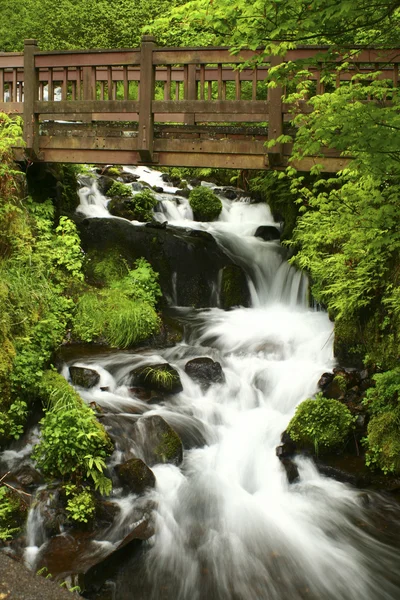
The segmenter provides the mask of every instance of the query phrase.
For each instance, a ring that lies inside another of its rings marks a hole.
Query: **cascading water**
[[[277,241],[266,242],[253,236],[259,224],[276,225],[267,206],[242,200],[233,202],[222,197],[223,210],[218,221],[211,223],[195,223],[187,199],[161,193],[155,219],[175,225],[207,230],[248,275],[252,293],[252,308],[194,310],[176,309],[187,330],[185,342],[168,349],[108,354],[94,359],[82,357],[81,363],[100,372],[100,383],[92,390],[79,390],[86,402],[95,402],[104,409],[104,420],[118,443],[112,464],[141,454],[131,435],[139,415],[160,415],[188,442],[181,468],[171,465],[155,465],[156,488],[144,497],[130,496],[123,498],[117,489],[115,500],[121,512],[112,529],[104,534],[104,540],[116,544],[137,521],[137,502],[152,501],[156,507],[155,535],[143,544],[143,555],[122,566],[114,584],[114,597],[119,600],[137,599],[144,600],[396,600],[400,592],[396,553],[386,542],[374,520],[372,506],[382,499],[321,476],[308,458],[298,459],[299,479],[290,485],[274,450],[298,403],[315,392],[320,374],[333,368],[331,336],[333,327],[325,313],[307,307],[307,280],[285,262],[284,252]],[[184,390],[165,402],[149,404],[131,394],[126,376],[132,367],[167,361],[179,370]],[[183,368],[188,359],[208,355],[222,364],[226,383],[215,384],[205,391],[187,376]],[[89,216],[108,216],[105,199],[94,188],[82,190],[80,211]],[[159,174],[129,169],[159,185]],[[386,504],[396,520],[396,511],[387,499]]]

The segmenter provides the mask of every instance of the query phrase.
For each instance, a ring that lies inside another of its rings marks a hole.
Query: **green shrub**
[[[0,484],[0,542],[3,542],[13,538],[20,533],[22,525],[25,519],[27,511],[27,506],[26,504],[17,493],[3,485]]]
[[[322,393],[318,393],[314,399],[308,399],[302,402],[297,408],[294,416],[289,423],[287,430],[293,440],[297,442],[302,446],[313,446],[316,453],[338,447],[344,443],[345,439],[349,432],[353,421],[353,417],[347,407],[338,401],[333,399],[327,399],[323,397]]]
[[[113,198],[109,203],[108,208],[111,214],[131,220],[136,220],[142,222],[150,222],[153,218],[153,209],[158,202],[152,192],[147,187],[144,190],[138,193],[126,195],[126,197],[122,197],[121,194]],[[122,202],[120,198],[126,198],[122,200]]]
[[[41,439],[34,449],[33,457],[41,469],[46,475],[71,480],[78,484],[82,481],[90,479],[101,493],[109,493],[111,489],[111,481],[104,476],[105,460],[112,450],[112,444],[103,426],[97,421],[94,411],[86,405],[77,393],[62,376],[53,371],[46,371],[43,376],[40,389],[43,400],[47,406],[44,417],[41,422]]]
[[[107,196],[111,198],[128,198],[132,197],[132,189],[130,186],[117,181],[114,181],[107,193]]]
[[[400,386],[400,368],[395,369],[374,375],[375,387],[370,387],[367,391],[363,403],[367,408],[370,414],[375,415],[392,410],[399,406]]]
[[[206,221],[206,222],[214,220],[218,217],[222,209],[222,202],[210,189],[203,186],[199,186],[191,190],[189,198],[190,205],[193,211],[195,220],[200,221]]]
[[[363,440],[367,448],[366,461],[367,466],[380,469],[385,473],[394,473],[398,474],[400,471],[400,409],[386,411],[371,418],[367,431],[367,437]]]
[[[88,523],[94,516],[96,508],[94,498],[92,492],[87,488],[79,487],[73,484],[70,484],[63,487],[67,498],[66,511],[69,517],[73,520],[80,523]]]

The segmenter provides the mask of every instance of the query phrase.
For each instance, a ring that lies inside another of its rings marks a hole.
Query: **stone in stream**
[[[146,365],[132,370],[129,374],[130,381],[129,386],[138,386],[164,393],[165,394],[175,394],[181,392],[183,389],[178,371],[168,363],[155,363],[157,364]]]
[[[225,377],[220,363],[215,361],[208,357],[200,357],[188,361],[185,366],[185,371],[193,381],[201,385],[202,389],[206,390],[214,383],[225,383]]]
[[[116,471],[122,484],[130,491],[136,494],[142,494],[146,489],[155,487],[156,478],[152,470],[139,458],[133,458],[115,467]]]
[[[278,229],[274,226],[267,225],[263,225],[258,227],[255,233],[255,237],[259,237],[263,239],[264,241],[268,241],[279,240],[280,238],[280,233]]]
[[[151,466],[161,463],[169,463],[177,466],[183,461],[183,445],[181,439],[172,427],[159,415],[151,416],[139,418],[134,427],[134,437],[141,449],[146,463]]]
[[[93,387],[98,384],[100,380],[100,376],[98,372],[92,369],[82,367],[74,366],[69,367],[69,372],[72,384],[83,388],[88,389]]]
[[[233,264],[225,266],[222,270],[221,276],[220,307],[226,310],[236,306],[250,306],[250,294],[246,274],[240,266]]]

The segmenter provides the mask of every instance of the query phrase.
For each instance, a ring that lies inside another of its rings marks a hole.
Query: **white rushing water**
[[[211,223],[195,223],[187,199],[160,193],[156,220],[207,230],[249,275],[253,308],[236,308],[227,312],[217,308],[201,311],[180,310],[189,330],[185,340],[173,348],[135,353],[117,353],[94,359],[85,357],[77,364],[97,369],[102,378],[93,390],[79,390],[86,402],[94,401],[110,414],[117,434],[117,450],[112,460],[114,464],[141,452],[130,435],[137,415],[161,415],[182,435],[191,439],[193,448],[185,451],[182,466],[158,465],[153,468],[158,484],[147,496],[156,503],[156,534],[147,543],[141,570],[122,570],[115,597],[119,600],[137,599],[200,600],[394,600],[400,596],[396,580],[396,555],[369,532],[373,529],[363,495],[351,487],[319,475],[310,459],[297,460],[300,478],[291,485],[274,451],[298,403],[315,393],[319,376],[334,366],[332,351],[332,324],[325,313],[308,308],[306,279],[286,263],[280,243],[263,241],[253,236],[258,225],[278,225],[266,205],[223,199],[223,210],[218,221]],[[135,366],[167,361],[179,369],[184,391],[165,402],[150,405],[132,394],[127,385],[127,373]],[[227,381],[204,391],[184,373],[185,362],[197,356],[209,356],[221,363]],[[108,216],[106,201],[96,188],[82,190],[80,211],[89,216]],[[122,515],[109,536],[112,542],[122,537],[134,517],[136,497],[117,498]],[[162,185],[159,174],[133,168],[129,171],[149,180],[152,185]]]

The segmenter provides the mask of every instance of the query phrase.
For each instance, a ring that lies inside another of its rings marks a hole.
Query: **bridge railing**
[[[0,110],[12,111],[24,115],[25,140],[28,151],[39,153],[39,121],[122,121],[137,124],[136,147],[143,162],[152,162],[154,158],[154,123],[183,124],[188,128],[203,124],[256,123],[264,127],[269,140],[277,138],[282,132],[291,107],[285,100],[288,90],[281,87],[268,88],[264,83],[270,68],[282,62],[301,59],[313,61],[311,68],[311,77],[315,82],[315,93],[320,94],[326,90],[321,75],[342,60],[339,56],[334,62],[315,63],[315,58],[328,48],[316,47],[302,47],[288,51],[284,57],[266,57],[253,68],[239,68],[257,52],[245,51],[234,57],[227,48],[159,48],[151,36],[144,36],[140,48],[124,50],[102,50],[51,52],[40,52],[35,40],[25,40],[24,53],[0,53]],[[390,79],[397,88],[400,51],[363,49],[346,58],[346,68],[339,72],[331,86],[336,87],[350,80],[358,72],[365,73],[382,69],[381,78]],[[281,143],[268,150],[269,162],[279,164],[283,150]],[[201,139],[197,138],[189,149],[201,151]],[[164,144],[167,149],[169,143],[167,139]]]

